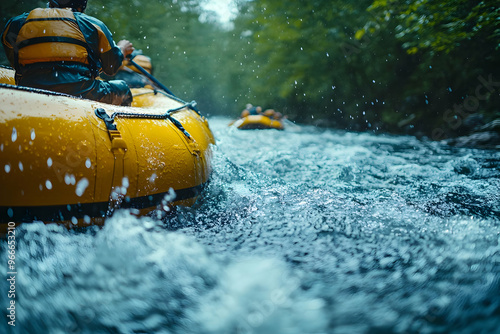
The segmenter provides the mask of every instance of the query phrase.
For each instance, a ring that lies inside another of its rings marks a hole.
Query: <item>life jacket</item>
[[[61,62],[80,63],[93,67],[89,62],[89,56],[92,52],[81,30],[73,13],[70,9],[52,8],[38,8],[31,11],[19,32],[14,49],[15,62],[17,66],[23,66],[40,63]]]
[[[151,58],[147,56],[143,55],[138,55],[133,58],[134,62],[145,70],[150,74],[152,74],[152,67]],[[140,70],[127,59],[125,59],[123,63],[122,67],[126,67],[131,70],[137,73],[142,74],[143,74]]]

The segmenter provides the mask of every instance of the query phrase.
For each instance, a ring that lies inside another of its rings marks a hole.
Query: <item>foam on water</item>
[[[91,227],[83,231],[69,231],[57,225],[24,224],[17,227],[17,322],[14,333],[134,333],[374,333],[495,332],[500,326],[500,157],[498,152],[448,148],[438,143],[419,141],[413,137],[379,136],[322,130],[308,127],[291,131],[237,131],[226,128],[230,120],[213,118],[210,123],[217,139],[212,180],[194,208],[183,208],[161,220],[148,217],[138,218],[128,211],[120,210],[100,229]],[[7,293],[0,293],[0,305],[8,305]],[[4,320],[0,325],[0,332],[13,331]],[[3,242],[0,256],[7,260],[7,243]],[[7,281],[0,282],[0,291],[7,291]],[[6,266],[0,266],[2,277],[7,274]]]

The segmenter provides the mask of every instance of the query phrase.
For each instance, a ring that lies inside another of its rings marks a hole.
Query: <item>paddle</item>
[[[159,87],[165,91],[167,93],[175,97],[175,95],[164,85],[142,67],[132,60],[136,56],[131,54],[127,56],[131,64],[135,66],[138,70]]]

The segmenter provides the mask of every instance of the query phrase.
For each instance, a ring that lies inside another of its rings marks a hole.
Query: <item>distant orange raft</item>
[[[261,129],[272,129],[283,130],[284,126],[282,120],[283,119],[273,119],[267,116],[263,115],[248,115],[233,122],[231,126],[237,127],[237,128],[242,130]]]
[[[146,88],[133,90],[134,102],[133,107],[120,107],[77,98],[62,94],[13,86],[13,70],[0,67],[0,229],[5,232],[8,222],[29,222],[33,221],[60,222],[70,226],[84,226],[90,223],[100,223],[117,208],[136,208],[141,215],[155,209],[170,194],[170,205],[192,205],[209,178],[211,170],[212,145],[215,141],[206,119],[195,110],[194,103],[187,104],[172,96],[163,95]]]

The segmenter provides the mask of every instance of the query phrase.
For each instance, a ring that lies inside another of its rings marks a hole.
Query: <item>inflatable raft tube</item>
[[[231,125],[236,127],[241,130],[262,129],[272,129],[283,130],[284,126],[281,120],[272,119],[264,115],[249,115],[236,120]]]
[[[5,232],[9,222],[19,223],[37,221],[62,223],[68,226],[85,226],[89,224],[101,224],[116,208],[134,208],[142,215],[165,203],[165,198],[169,193],[171,205],[192,205],[209,178],[211,170],[211,145],[215,141],[206,119],[191,108],[171,96],[165,96],[148,89],[136,89],[133,107],[120,107],[77,98],[62,94],[13,86],[11,79],[13,72],[0,67],[0,207],[0,229]]]

